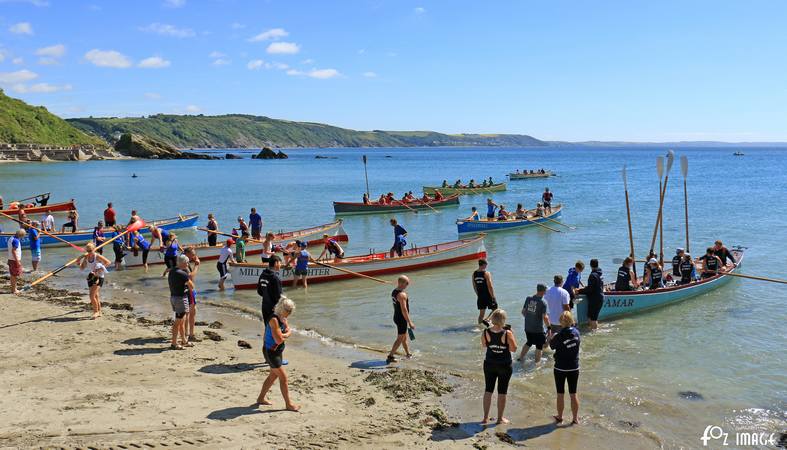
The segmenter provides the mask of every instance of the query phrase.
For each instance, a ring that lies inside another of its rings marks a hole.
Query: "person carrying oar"
[[[95,243],[91,242],[85,246],[86,253],[82,255],[78,258],[77,263],[82,271],[88,268],[87,284],[89,291],[89,296],[93,311],[92,319],[96,319],[102,315],[101,311],[100,290],[104,283],[105,276],[108,272],[107,267],[111,262],[101,254],[97,253]]]

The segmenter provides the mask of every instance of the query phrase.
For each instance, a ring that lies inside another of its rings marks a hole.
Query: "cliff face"
[[[209,155],[182,152],[170,145],[151,138],[129,133],[122,135],[115,145],[115,150],[124,155],[137,158],[154,159],[220,159]]]

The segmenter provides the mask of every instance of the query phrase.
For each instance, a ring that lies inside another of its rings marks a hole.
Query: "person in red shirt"
[[[116,223],[116,213],[111,202],[109,202],[106,208],[103,213],[104,217],[104,223],[106,227],[113,227]]]

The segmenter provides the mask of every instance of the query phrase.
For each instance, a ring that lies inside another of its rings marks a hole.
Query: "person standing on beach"
[[[496,301],[492,280],[492,274],[487,270],[488,262],[484,259],[478,259],[478,269],[472,273],[472,283],[473,289],[477,297],[478,321],[478,325],[485,322],[484,317],[487,309],[490,309],[490,313],[498,308]]]
[[[230,237],[226,242],[224,247],[221,249],[218,261],[216,266],[220,276],[218,287],[220,291],[224,291],[224,284],[229,275],[227,263],[235,262],[232,246],[236,242]]]
[[[483,404],[484,416],[481,424],[488,424],[492,398],[496,384],[498,393],[497,402],[498,417],[496,423],[502,425],[510,422],[503,416],[506,404],[508,386],[513,372],[511,353],[517,350],[516,340],[514,334],[506,324],[507,316],[505,310],[497,309],[490,316],[491,327],[483,331],[481,342],[486,351],[483,367],[485,382],[485,390],[483,398]]]
[[[548,305],[548,313],[550,321],[550,329],[553,334],[559,331],[561,327],[560,322],[560,316],[563,311],[570,311],[570,296],[568,292],[562,288],[563,278],[561,275],[555,275],[553,281],[554,281],[554,285],[548,289],[544,295],[544,298]]]
[[[41,258],[41,243],[40,232],[36,228],[40,226],[39,222],[32,221],[27,228],[27,232],[29,237],[29,245],[31,253],[31,263],[33,272],[38,270],[38,269]]]
[[[409,304],[409,296],[406,290],[410,283],[409,277],[402,275],[398,278],[397,284],[397,288],[393,290],[391,296],[394,312],[393,320],[397,330],[397,337],[386,360],[387,364],[397,362],[395,355],[400,345],[404,348],[406,358],[412,357],[408,343],[408,328],[414,330],[415,326],[411,318]]]
[[[563,423],[565,387],[567,381],[571,400],[572,420],[571,425],[579,424],[578,414],[579,402],[577,395],[577,389],[579,373],[579,363],[580,333],[574,325],[574,319],[570,311],[563,311],[560,317],[560,322],[563,328],[550,339],[550,346],[554,351],[554,357],[555,363],[553,373],[557,392],[556,401],[557,415],[553,416],[557,424]]]
[[[194,285],[189,275],[188,270],[189,258],[184,255],[179,255],[174,269],[169,272],[168,279],[171,306],[175,317],[172,327],[171,349],[176,350],[183,350],[184,346],[192,348],[193,344],[189,343],[185,333],[184,318],[189,312],[189,293],[194,290]]]
[[[598,326],[598,318],[604,302],[604,283],[602,270],[597,259],[591,259],[590,264],[591,272],[588,278],[587,286],[577,292],[586,296],[588,303],[587,316],[591,330],[596,330]]]
[[[102,316],[101,309],[100,290],[104,283],[105,277],[107,270],[106,266],[110,264],[109,260],[95,251],[96,246],[92,241],[85,246],[86,253],[82,255],[76,260],[81,270],[88,269],[87,283],[89,290],[89,298],[94,311],[92,318],[95,319]]]
[[[189,306],[188,317],[185,324],[188,342],[200,342],[200,339],[195,336],[195,328],[197,308],[196,307],[196,276],[200,267],[200,261],[194,247],[189,246],[184,249],[183,253],[188,259],[187,272],[192,283],[192,287],[188,295],[188,304]]]
[[[104,218],[104,222],[107,227],[114,227],[116,224],[116,212],[113,208],[112,202],[108,202],[106,208],[103,213]]]
[[[55,220],[50,210],[47,210],[45,215],[42,221],[43,230],[50,232],[54,232],[56,231],[55,224]]]
[[[402,226],[398,224],[397,219],[393,218],[390,220],[390,224],[394,229],[394,243],[390,250],[390,258],[394,258],[394,255],[402,256],[404,252],[404,248],[406,244],[406,240],[407,232]]]
[[[278,378],[280,388],[286,409],[290,411],[297,411],[301,408],[290,400],[287,374],[284,368],[283,353],[285,346],[285,342],[292,334],[287,319],[295,311],[295,303],[287,298],[283,298],[275,307],[274,313],[265,325],[263,344],[263,356],[270,369],[270,373],[263,383],[257,402],[260,405],[272,405],[271,401],[266,398],[267,394]]]
[[[268,323],[274,311],[274,309],[282,297],[282,282],[278,273],[281,268],[281,260],[277,255],[273,255],[267,260],[268,267],[263,270],[258,280],[257,288],[257,292],[261,297],[261,310],[264,323]]]
[[[12,238],[8,240],[8,263],[10,279],[11,293],[16,295],[20,292],[17,287],[17,281],[23,272],[21,240],[25,237],[26,233],[24,229],[18,229]]]
[[[213,214],[209,212],[208,217],[207,229],[213,231],[218,231],[219,227],[217,222]],[[209,232],[207,238],[208,245],[213,247],[217,245],[218,234]]]
[[[543,348],[547,341],[548,337],[548,332],[550,324],[548,304],[543,297],[547,290],[545,284],[538,284],[536,294],[526,298],[522,311],[524,317],[525,327],[525,332],[527,340],[523,347],[518,359],[524,363],[525,357],[531,346],[536,346],[534,363],[538,364],[541,359]]]
[[[261,215],[257,213],[256,208],[252,208],[249,217],[249,223],[251,230],[251,235],[253,239],[260,240],[263,224],[263,220]]]

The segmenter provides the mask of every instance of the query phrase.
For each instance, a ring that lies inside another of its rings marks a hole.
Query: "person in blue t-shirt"
[[[390,220],[391,225],[394,229],[394,243],[390,250],[390,257],[393,258],[395,254],[401,257],[403,255],[406,244],[407,231],[399,224],[395,218]]]
[[[302,280],[303,287],[307,289],[307,284],[308,264],[311,256],[306,249],[308,244],[304,241],[300,241],[298,245],[299,245],[300,250],[296,258],[296,264],[293,272],[294,274],[294,287],[298,288],[298,282]]]
[[[263,222],[261,215],[257,213],[256,208],[251,208],[251,212],[249,216],[249,223],[251,230],[251,235],[253,239],[260,239],[262,230]]]
[[[174,232],[171,232],[166,242],[166,247],[164,251],[164,259],[166,268],[162,276],[163,277],[167,276],[170,271],[177,267],[177,259],[179,252],[179,247],[178,243],[177,236]]]
[[[581,279],[581,275],[585,267],[584,263],[581,261],[577,261],[574,267],[569,269],[567,276],[563,285],[562,288],[569,292],[571,302],[570,306],[573,310],[573,302],[576,296],[576,291],[581,287],[582,283]]]
[[[33,271],[37,271],[41,258],[41,243],[40,234],[37,228],[32,228],[40,226],[39,223],[34,221],[30,225],[27,230],[30,244],[29,245],[31,253],[32,267]]]

